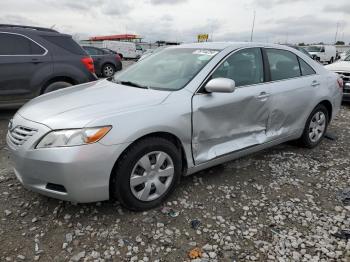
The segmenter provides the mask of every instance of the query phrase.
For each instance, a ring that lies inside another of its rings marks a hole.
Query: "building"
[[[89,38],[90,41],[102,41],[106,40],[115,41],[124,41],[139,43],[143,40],[142,39],[140,36],[132,34],[121,34],[117,35],[99,36],[94,36]]]

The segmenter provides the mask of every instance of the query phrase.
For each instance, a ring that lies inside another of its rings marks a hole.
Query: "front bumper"
[[[344,81],[344,85],[343,96],[343,101],[348,102],[350,102],[350,81]],[[345,79],[348,80],[348,79],[349,78]]]
[[[350,102],[350,93],[343,93],[343,96],[342,101],[346,102]]]
[[[35,149],[35,145],[42,136],[51,130],[48,127],[25,119],[17,114],[13,121],[13,126],[30,126],[38,131],[20,146],[13,144],[8,133],[7,138],[7,142],[14,164],[14,171],[19,181],[28,189],[42,194],[51,197],[69,201],[82,203],[100,201],[109,199],[109,182],[111,173],[114,165],[117,159],[127,145],[119,145],[107,146],[97,143],[82,146],[51,148],[43,149]]]

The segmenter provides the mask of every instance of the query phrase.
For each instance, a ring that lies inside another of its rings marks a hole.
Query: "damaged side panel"
[[[223,155],[252,146],[266,142],[266,130],[269,117],[269,99],[259,99],[257,94],[261,92],[261,85],[247,87],[237,88],[235,92],[231,93],[222,93],[198,94],[193,97],[193,140],[192,142],[193,154],[196,164],[202,163]]]
[[[266,134],[269,142],[280,137],[289,136],[296,134],[296,137],[302,133],[306,120],[316,103],[314,100],[313,89],[311,86],[312,81],[316,78],[320,82],[323,80],[318,76],[308,76],[310,77],[297,78],[286,81],[278,81],[266,84],[267,88],[269,89],[271,94],[270,98],[270,114],[267,126],[267,130]]]

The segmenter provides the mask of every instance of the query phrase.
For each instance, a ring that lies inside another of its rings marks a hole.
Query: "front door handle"
[[[270,96],[270,94],[265,92],[261,92],[258,96],[257,98],[261,100],[266,99]]]
[[[311,85],[312,87],[316,87],[320,85],[320,84],[317,80],[313,80],[315,81],[312,81]]]

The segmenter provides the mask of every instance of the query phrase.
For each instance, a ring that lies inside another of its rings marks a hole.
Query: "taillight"
[[[344,82],[342,78],[340,76],[337,80],[338,85],[340,89],[343,89],[344,87]]]
[[[81,61],[85,66],[88,70],[89,72],[94,73],[95,73],[94,65],[93,63],[93,59],[90,57],[85,57],[81,59]]]
[[[116,54],[116,57],[117,61],[121,61],[121,56],[120,58],[119,54]]]

